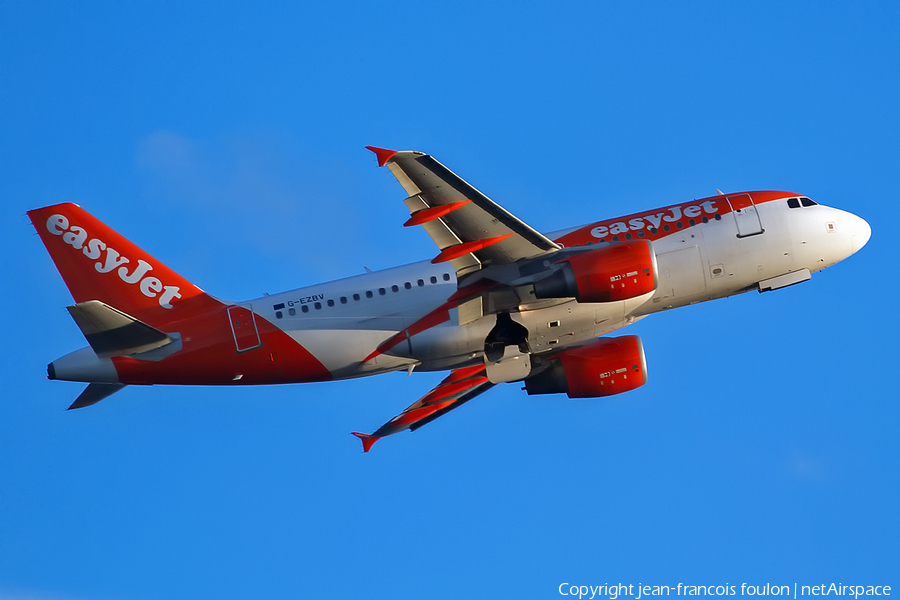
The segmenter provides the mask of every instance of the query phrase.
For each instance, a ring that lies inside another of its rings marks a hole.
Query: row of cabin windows
[[[629,232],[624,235],[624,240],[628,241],[633,239],[633,234]],[[684,229],[684,224],[679,220],[675,225],[677,230]],[[670,232],[672,227],[668,224],[664,224],[662,228],[664,232]],[[698,223],[696,219],[691,218],[688,222],[688,226],[694,226]],[[616,235],[610,238],[609,241],[616,242],[621,241],[620,236]],[[649,230],[651,235],[655,235],[659,232],[657,228],[651,227]],[[645,234],[643,230],[639,230],[636,237],[641,238],[645,237]],[[707,223],[710,219],[706,216],[702,216],[701,221],[703,223]],[[721,215],[716,213],[714,217],[715,220],[721,220]],[[602,243],[607,241],[607,238],[601,238],[597,243]],[[591,244],[595,242],[587,242]]]
[[[300,308],[302,313],[308,313],[311,307],[307,304],[303,304]],[[387,295],[387,289],[382,287],[377,290],[378,296],[383,296]],[[370,299],[375,296],[375,292],[368,289],[365,293],[365,297]],[[355,293],[351,296],[353,301],[360,301],[362,297],[360,293]],[[321,310],[323,307],[322,303],[317,301],[313,305],[314,310]],[[390,289],[394,294],[400,291],[400,285],[392,285]],[[339,299],[340,304],[347,304],[349,300],[347,296],[341,296]],[[422,279],[418,279],[416,283],[417,287],[424,287],[427,283]],[[449,273],[445,273],[441,275],[444,282],[449,281],[451,277]],[[408,290],[412,289],[413,285],[410,281],[403,284],[404,289]],[[328,307],[336,306],[335,300],[330,299],[325,302]],[[438,283],[438,276],[430,276],[430,283],[434,284]],[[296,308],[292,307],[287,311],[290,316],[296,315]],[[279,319],[283,318],[283,311],[276,311],[275,316]]]
[[[787,200],[787,203],[790,208],[808,207],[817,205],[817,203],[806,197],[800,197],[798,198],[791,198]]]

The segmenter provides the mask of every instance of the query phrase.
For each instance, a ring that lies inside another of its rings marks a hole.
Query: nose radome
[[[853,214],[849,214],[849,221],[848,225],[851,234],[852,252],[855,253],[864,246],[869,240],[871,236],[871,227],[865,220]]]

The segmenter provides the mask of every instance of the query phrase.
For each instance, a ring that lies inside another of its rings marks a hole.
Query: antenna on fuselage
[[[716,188],[716,190],[719,196],[723,196],[725,195],[720,189]]]

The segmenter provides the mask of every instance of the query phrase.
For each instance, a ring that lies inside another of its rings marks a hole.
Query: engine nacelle
[[[657,261],[649,240],[633,240],[576,254],[560,261],[561,268],[548,277],[535,283],[534,288],[536,298],[558,298],[573,297],[579,302],[606,302],[630,299],[654,291],[658,282]]]
[[[565,351],[550,360],[551,366],[524,380],[528,395],[559,393],[565,393],[571,398],[589,398],[610,396],[635,389],[646,383],[647,374],[645,357],[640,337],[632,335],[615,338],[601,338],[588,345]]]

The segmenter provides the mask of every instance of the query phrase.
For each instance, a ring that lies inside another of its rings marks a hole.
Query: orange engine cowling
[[[641,341],[638,336],[631,335],[615,338],[601,338],[588,345],[565,351],[549,360],[551,366],[524,380],[528,395],[559,393],[565,393],[571,398],[588,398],[610,396],[635,389],[643,385],[647,379],[646,362]]]
[[[630,299],[656,290],[658,279],[656,258],[649,240],[633,240],[576,254],[561,261],[561,268],[550,276],[534,284],[535,297],[540,298],[555,298],[574,297],[579,302],[606,302]]]

